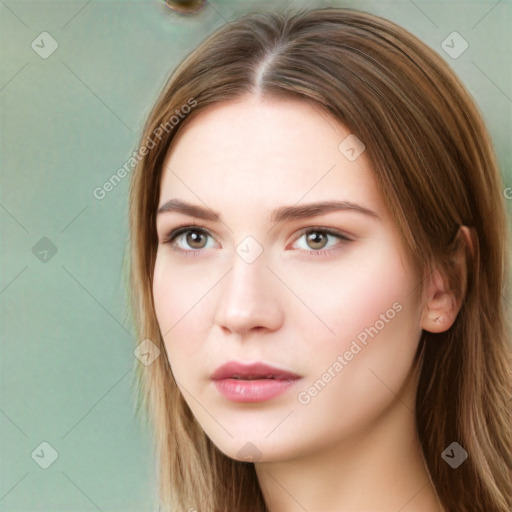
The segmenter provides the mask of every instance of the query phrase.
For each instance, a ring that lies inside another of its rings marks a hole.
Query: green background
[[[0,511],[153,511],[157,510],[155,461],[149,434],[134,415],[133,369],[139,363],[132,353],[137,343],[127,312],[121,265],[128,237],[127,204],[129,175],[100,201],[93,196],[93,188],[102,186],[127,160],[137,143],[145,117],[174,65],[210,32],[245,11],[276,6],[306,6],[313,2],[216,0],[195,16],[179,16],[159,1],[0,1],[1,199],[1,300]],[[319,6],[350,6],[373,12],[401,24],[443,55],[465,83],[483,113],[495,145],[506,186],[512,186],[511,129],[512,94],[511,77],[511,3],[507,1],[387,1],[315,2]],[[456,60],[445,53],[440,43],[455,30],[469,43],[469,48]],[[58,452],[58,457],[48,469],[42,469],[30,455],[44,440]],[[59,44],[57,50],[44,60],[30,45],[45,31]],[[49,250],[44,262],[36,254],[43,249]]]

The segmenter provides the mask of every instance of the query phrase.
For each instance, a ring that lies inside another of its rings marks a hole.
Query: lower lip
[[[283,380],[271,379],[249,380],[226,379],[216,380],[214,382],[219,392],[229,400],[236,402],[261,402],[269,400],[285,392],[288,388],[294,384],[297,380]]]

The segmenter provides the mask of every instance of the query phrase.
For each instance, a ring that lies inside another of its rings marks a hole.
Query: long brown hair
[[[160,501],[163,509],[175,511],[260,512],[266,509],[253,464],[230,459],[213,445],[191,413],[174,381],[155,314],[152,293],[152,279],[157,247],[156,218],[163,161],[178,130],[209,105],[249,94],[302,99],[332,114],[364,143],[379,187],[414,264],[423,272],[438,268],[463,300],[456,322],[444,333],[434,334],[424,331],[420,343],[422,364],[416,404],[416,421],[425,460],[440,501],[448,511],[473,512],[508,512],[512,509],[510,397],[511,393],[510,327],[505,297],[509,294],[509,232],[500,174],[488,132],[471,97],[443,59],[408,31],[381,17],[349,9],[327,8],[288,13],[260,12],[246,15],[220,28],[188,56],[171,75],[148,118],[141,141],[140,160],[133,172],[130,193],[130,216],[129,293],[138,342],[149,338],[163,353],[149,367],[137,363],[138,412],[150,418],[158,456]],[[453,236],[461,224],[471,228],[473,251],[467,251],[467,278],[459,272],[454,255],[462,238]],[[455,440],[470,454],[467,460],[455,470],[442,459],[442,452]]]

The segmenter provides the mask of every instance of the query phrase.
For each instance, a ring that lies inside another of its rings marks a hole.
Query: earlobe
[[[455,289],[448,284],[449,280],[443,277],[437,268],[430,274],[425,291],[423,309],[421,319],[421,329],[434,333],[446,332],[454,323],[462,304],[462,300],[466,292],[467,266],[467,248],[471,254],[474,250],[470,230],[465,226],[461,226],[454,240],[455,252],[451,261],[453,265],[452,270],[458,275],[451,281],[456,283]]]
[[[422,329],[434,333],[446,332],[454,323],[460,309],[460,303],[452,292],[446,291],[442,288],[438,288],[428,294],[427,301],[424,307],[422,318]],[[440,274],[436,269],[435,273]]]

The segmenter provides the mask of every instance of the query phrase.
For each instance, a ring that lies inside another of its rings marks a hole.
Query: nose
[[[221,289],[221,296],[215,314],[215,323],[225,330],[241,336],[247,336],[251,331],[262,330],[275,331],[281,327],[284,317],[275,280],[267,267],[262,257],[250,264],[235,255],[233,267],[224,280]]]

